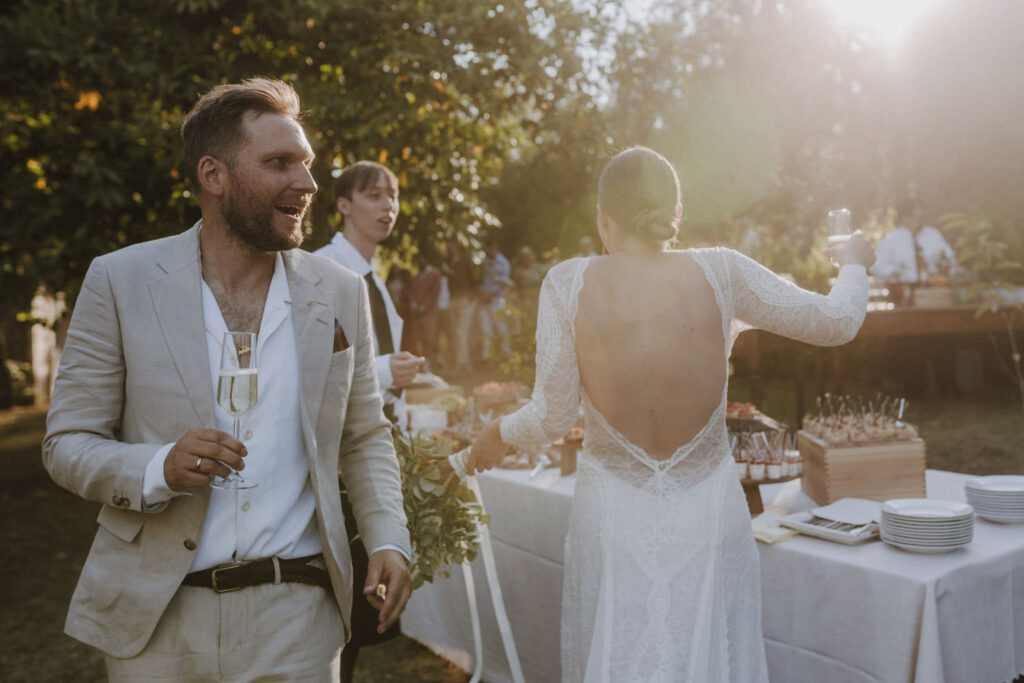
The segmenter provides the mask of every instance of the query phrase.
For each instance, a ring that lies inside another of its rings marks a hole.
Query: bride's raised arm
[[[544,279],[539,296],[538,317],[536,339],[536,378],[530,402],[516,412],[502,419],[500,426],[501,439],[506,443],[517,445],[537,445],[549,443],[563,436],[573,427],[578,417],[580,394],[580,378],[575,346],[573,323],[575,311],[569,308],[576,299],[572,291],[579,286],[579,278],[585,265],[582,259],[571,259],[552,268]]]
[[[866,268],[858,264],[849,264],[841,267],[835,284],[827,295],[808,291],[781,277],[741,253],[731,250],[722,250],[729,276],[733,307],[733,317],[747,325],[807,343],[823,346],[835,346],[849,342],[855,337],[864,320],[869,295]]]

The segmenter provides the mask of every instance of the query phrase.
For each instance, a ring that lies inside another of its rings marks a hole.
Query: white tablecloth
[[[774,683],[808,681],[849,682],[876,681],[947,683],[1010,680],[1024,670],[1024,525],[1000,525],[978,519],[973,542],[966,548],[942,555],[920,555],[891,548],[877,541],[850,547],[802,536],[771,546],[759,544],[764,599],[763,622],[770,677]],[[479,478],[489,515],[500,581],[527,682],[560,681],[559,634],[563,543],[575,479],[549,469],[531,481],[526,471],[492,470]],[[451,580],[440,580],[416,590],[402,619],[403,631],[469,671],[472,667],[473,638],[462,576],[456,570]],[[479,559],[474,567],[484,637],[485,681],[511,681]],[[793,483],[762,487],[763,500],[797,511],[816,505]],[[928,497],[962,500],[964,475],[928,470]]]

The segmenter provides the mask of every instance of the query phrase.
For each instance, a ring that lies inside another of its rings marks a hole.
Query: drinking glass
[[[828,247],[838,247],[847,242],[851,236],[851,214],[849,210],[845,208],[830,210],[828,213],[828,222],[829,234],[827,240]],[[833,265],[838,265],[834,259],[832,259]]]
[[[251,332],[228,332],[224,333],[217,389],[217,403],[225,412],[233,418],[233,436],[240,440],[240,417],[256,403],[258,394],[258,378],[255,354],[256,334]],[[223,489],[248,489],[258,485],[245,480],[233,470],[228,476],[222,479],[215,476],[211,486]]]

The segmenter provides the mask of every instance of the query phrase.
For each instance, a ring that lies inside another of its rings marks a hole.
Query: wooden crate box
[[[907,441],[882,442],[873,444],[836,446],[827,444],[805,431],[799,431],[798,436],[798,448],[803,458],[802,489],[819,504],[825,505],[845,497],[855,497],[881,501],[897,498],[922,498],[926,496],[925,479],[926,457],[924,441],[919,438]]]
[[[931,286],[929,287],[918,287],[914,289],[913,296],[913,302],[914,306],[924,308],[948,308],[953,306],[954,302],[954,297],[953,288],[948,286]]]

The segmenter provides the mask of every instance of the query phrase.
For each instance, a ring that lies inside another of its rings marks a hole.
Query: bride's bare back
[[[727,376],[722,314],[702,267],[685,250],[637,254],[620,254],[592,259],[587,266],[579,296],[579,306],[574,323],[581,384],[592,403],[610,425],[655,460],[666,460],[701,431],[720,403]]]

